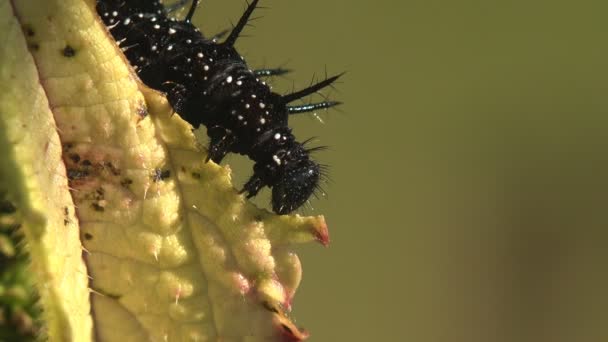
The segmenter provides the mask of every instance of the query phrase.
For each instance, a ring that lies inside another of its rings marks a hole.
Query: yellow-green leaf
[[[37,281],[49,338],[56,341],[155,341],[238,341],[303,340],[306,336],[285,315],[301,278],[300,262],[290,248],[291,244],[312,241],[329,242],[324,217],[277,216],[248,203],[230,184],[230,169],[205,162],[205,153],[192,133],[191,126],[173,114],[164,96],[143,87],[96,15],[93,1],[71,0],[0,0],[0,26],[4,47],[0,55],[0,190],[5,190],[23,215],[23,231],[32,260],[32,271]]]

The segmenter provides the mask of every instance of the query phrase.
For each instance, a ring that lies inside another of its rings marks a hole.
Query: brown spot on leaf
[[[169,178],[171,173],[170,170],[167,170],[155,169],[153,177],[153,181],[156,182]]]
[[[88,176],[89,174],[89,172],[85,170],[81,170],[69,169],[68,168],[67,175],[70,180],[77,180],[82,179]]]
[[[114,176],[116,176],[120,175],[121,172],[112,162],[108,161],[109,162],[105,162],[105,167],[107,167]]]
[[[262,304],[267,310],[275,313],[279,314],[279,312],[277,308],[272,306],[269,302],[265,301]]]
[[[103,199],[105,193],[105,189],[102,187],[98,187],[100,188],[96,189],[96,192],[98,196],[96,196],[100,199]]]
[[[29,37],[31,37],[35,35],[35,32],[32,27],[28,24],[24,24],[22,27],[23,30],[25,34]]]
[[[193,178],[199,179],[201,178],[201,174],[197,172],[193,172],[191,173]]]
[[[120,184],[122,184],[120,185],[126,188],[133,183],[133,180],[129,178],[124,178],[126,179],[121,180]]]
[[[73,47],[68,44],[68,45],[65,46],[62,52],[64,56],[69,58],[70,57],[74,57],[76,53],[76,51]]]
[[[93,202],[91,205],[91,207],[95,210],[99,212],[104,212],[105,210],[106,209],[97,202]]]
[[[288,334],[293,335],[293,332],[291,328],[286,325],[282,323],[281,322],[281,326]]]
[[[76,153],[73,153],[69,154],[70,161],[71,159],[74,163],[78,163],[80,160],[80,156]]]
[[[144,103],[140,103],[136,110],[136,113],[142,118],[146,117],[148,115],[148,111],[146,106]]]
[[[6,200],[0,200],[0,213],[9,214],[16,212],[16,207],[10,202]]]
[[[84,237],[86,240],[90,240],[93,239],[93,235],[89,233],[84,233]]]

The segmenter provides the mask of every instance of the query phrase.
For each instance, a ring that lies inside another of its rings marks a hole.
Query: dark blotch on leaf
[[[293,331],[288,326],[284,324],[281,324],[282,328],[286,331],[291,335],[293,335]]]
[[[201,177],[201,174],[197,172],[192,172],[192,177],[198,179],[202,178]]]
[[[262,304],[267,310],[278,314],[279,313],[278,309],[274,307],[269,303],[265,301]]]
[[[137,114],[142,118],[147,116],[148,115],[148,111],[146,106],[144,104],[140,104],[136,111]]]
[[[29,24],[25,24],[24,26],[23,24],[23,30],[28,37],[31,37],[35,35],[35,31],[33,29]]]
[[[107,167],[114,176],[116,176],[120,175],[121,171],[115,166],[114,166],[112,162],[109,161],[104,163],[105,167]]]
[[[87,240],[91,240],[93,237],[93,235],[89,233],[84,233],[84,238]]]
[[[155,174],[154,172],[153,178],[154,182],[158,182],[159,181],[164,180],[170,177],[170,170],[167,170],[155,169]]]
[[[63,55],[66,57],[71,57],[75,56],[76,52],[73,47],[69,46],[71,45],[66,45],[63,50]]]
[[[134,182],[129,178],[126,178],[124,179],[120,182],[121,186],[122,186],[126,188]]]
[[[87,160],[89,159],[84,159],[86,160],[83,160],[82,165],[85,166],[90,166],[92,165],[91,161]]]
[[[89,172],[87,171],[83,171],[71,169],[68,169],[67,175],[70,180],[76,180],[84,178],[88,176],[89,174]]]
[[[105,208],[97,203],[95,202],[91,204],[91,207],[95,210],[99,212],[101,212],[105,211]]]
[[[103,197],[105,193],[105,189],[101,187],[100,186],[97,190],[96,188],[96,193],[101,197]]]
[[[79,155],[75,153],[71,153],[69,156],[70,160],[71,160],[75,163],[78,163],[80,161],[80,157]]]
[[[11,202],[4,200],[0,200],[0,213],[11,214],[15,212],[16,212],[16,208]]]

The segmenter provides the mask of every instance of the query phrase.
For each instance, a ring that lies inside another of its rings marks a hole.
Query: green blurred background
[[[319,77],[348,70],[341,83],[325,94],[346,103],[338,109],[319,113],[324,125],[310,116],[296,117],[290,122],[300,140],[313,136],[332,149],[316,156],[331,167],[332,182],[324,186],[329,197],[314,201],[304,214],[325,214],[333,241],[328,249],[313,245],[299,248],[305,276],[294,302],[294,319],[312,333],[311,341],[608,341],[608,38],[607,1],[476,1],[426,0],[382,1],[263,0],[262,18],[245,31],[250,37],[239,40],[238,48],[252,66],[283,66],[296,70],[283,78],[273,79],[274,89],[283,92],[308,85],[314,73]],[[244,8],[244,0],[204,0],[196,22],[208,33],[218,32],[237,20]],[[228,160],[235,170],[237,184],[242,184],[250,172],[249,165],[233,155]]]

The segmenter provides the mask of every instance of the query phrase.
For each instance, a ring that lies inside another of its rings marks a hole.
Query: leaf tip
[[[294,342],[303,341],[307,339],[310,334],[305,330],[297,328],[287,317],[279,313],[274,314],[273,322],[278,334],[278,341],[285,342]]]
[[[313,226],[313,233],[315,237],[316,240],[324,246],[326,247],[329,245],[330,241],[329,231],[324,216],[319,216],[317,221]]]

